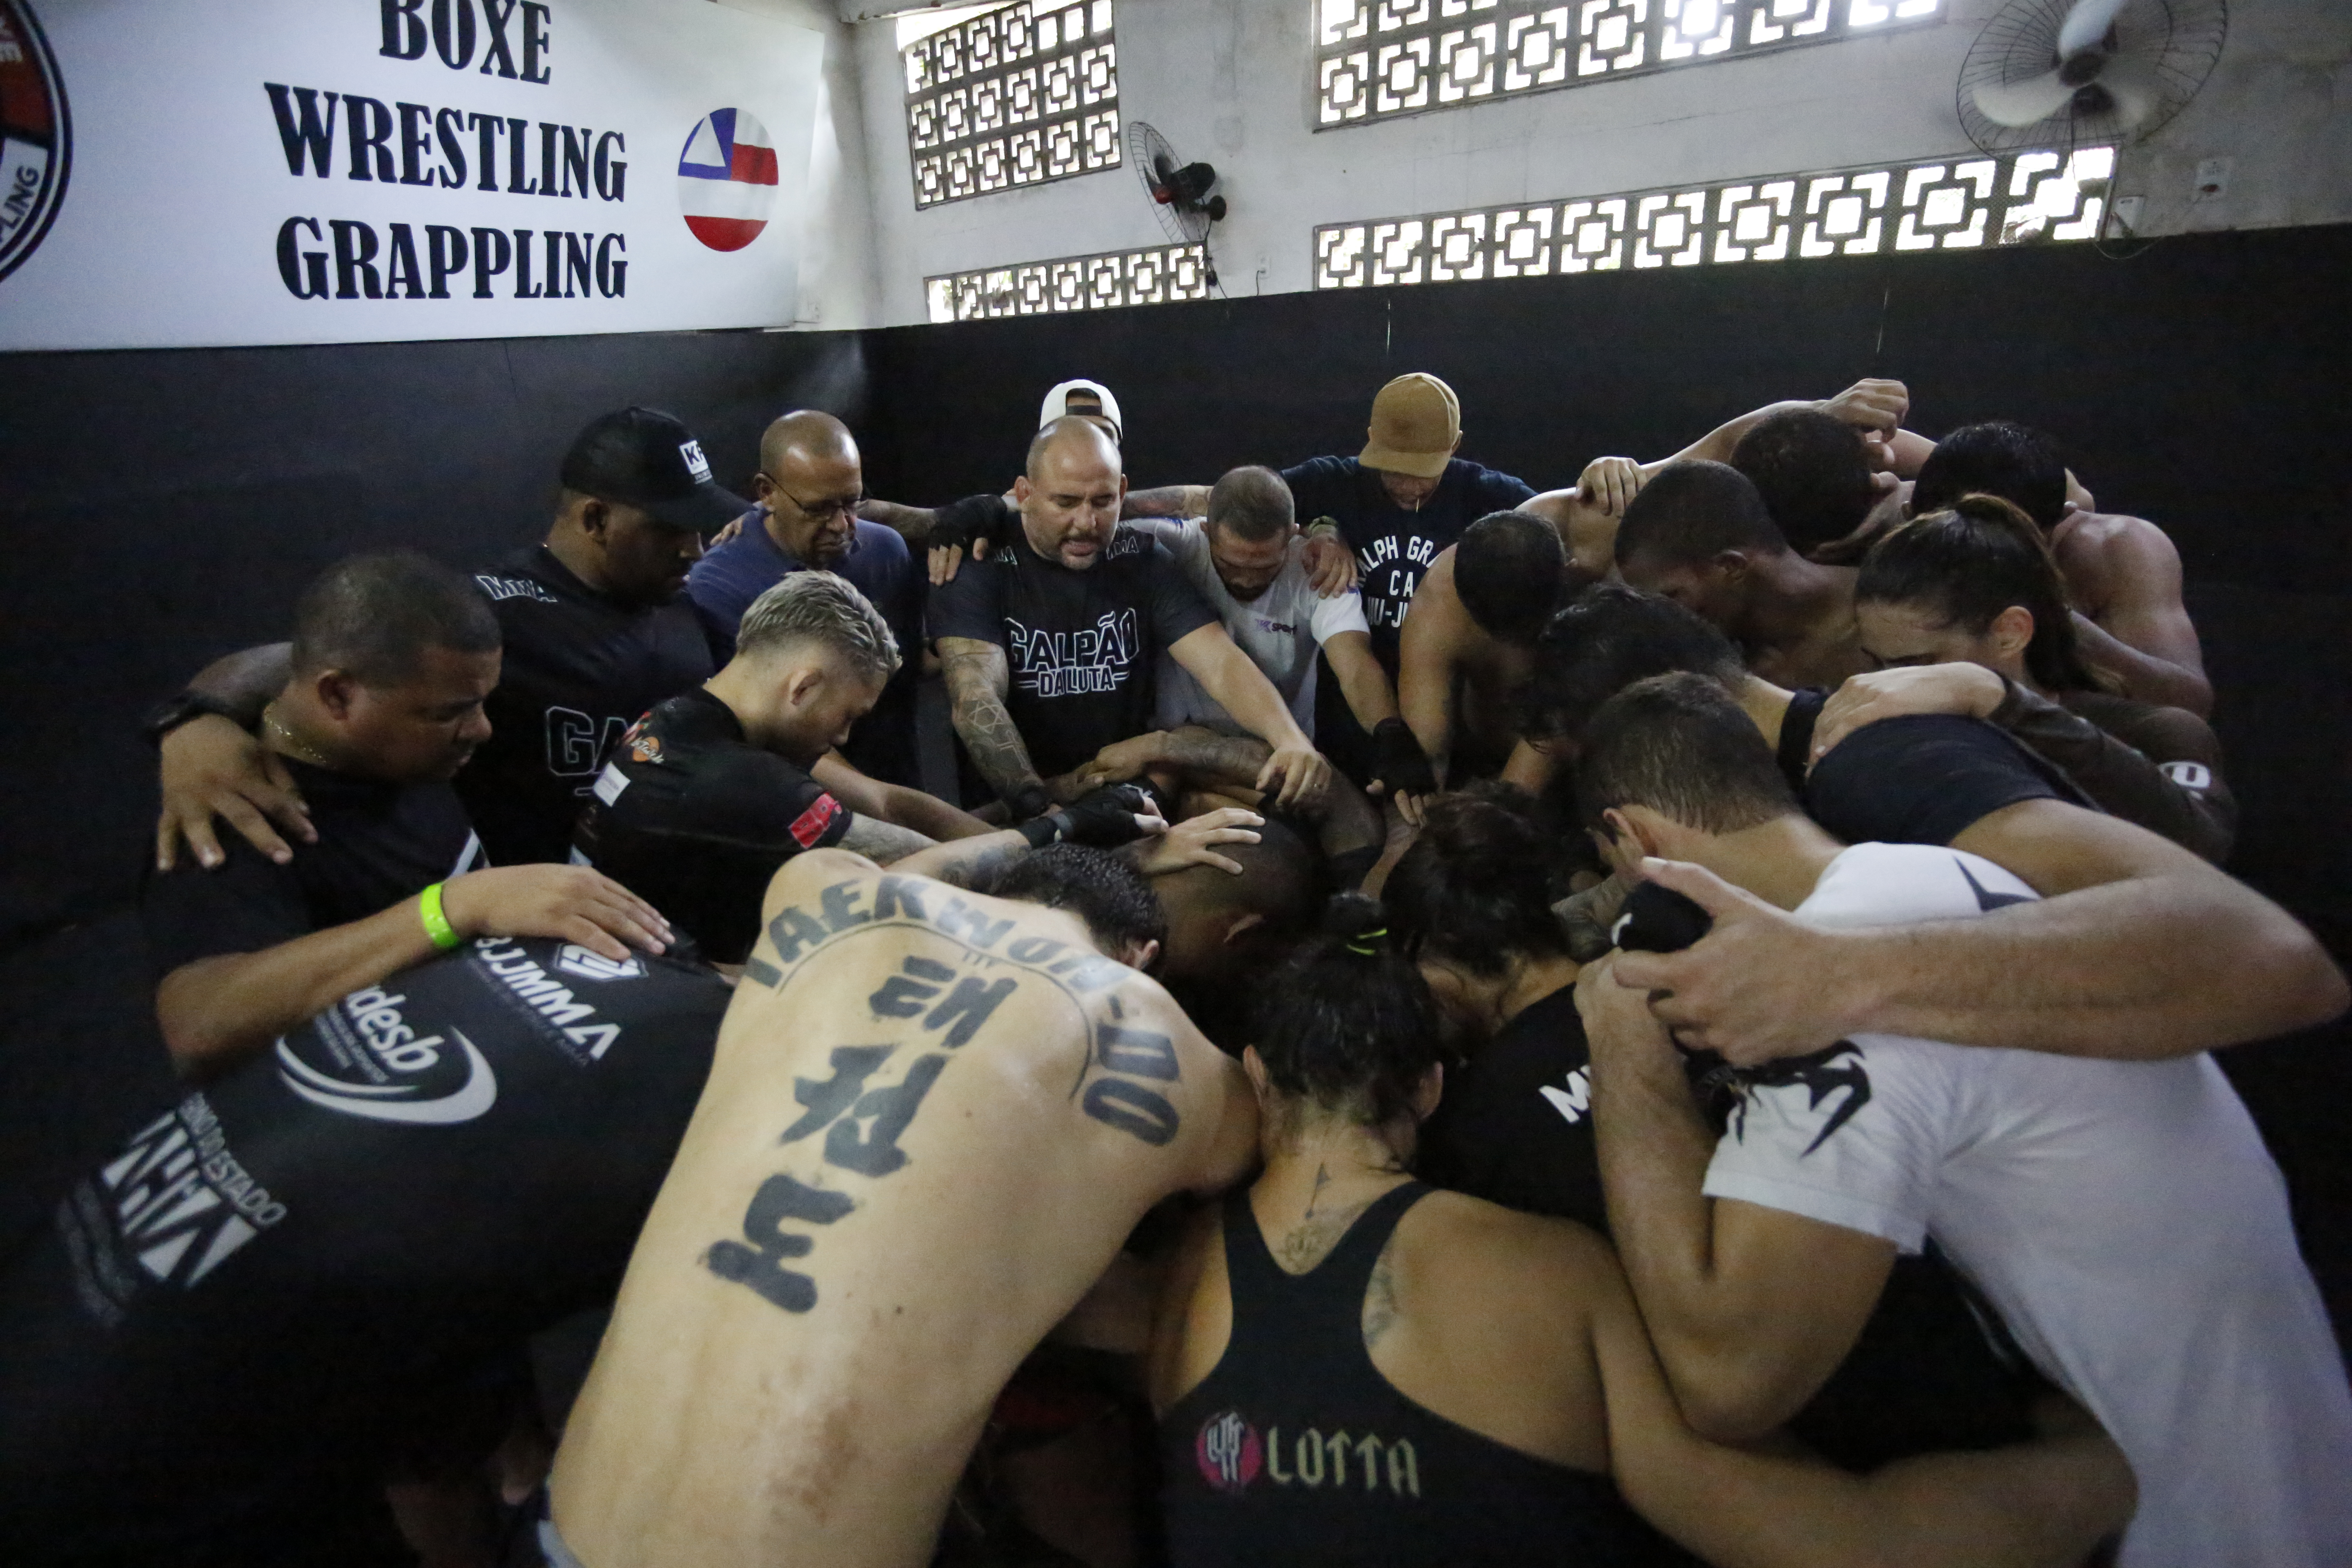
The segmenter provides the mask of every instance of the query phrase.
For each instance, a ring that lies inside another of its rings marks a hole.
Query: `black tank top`
[[[1629,1510],[1609,1478],[1538,1459],[1441,1417],[1401,1394],[1373,1365],[1360,1327],[1370,1273],[1402,1215],[1432,1189],[1414,1181],[1373,1203],[1319,1265],[1301,1277],[1286,1274],[1269,1253],[1244,1189],[1226,1197],[1222,1216],[1233,1311],[1232,1339],[1209,1377],[1169,1409],[1160,1425],[1164,1515],[1173,1568],[1256,1563],[1423,1566],[1481,1563],[1675,1564],[1691,1563]]]

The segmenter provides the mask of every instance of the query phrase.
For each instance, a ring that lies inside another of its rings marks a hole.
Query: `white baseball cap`
[[[1114,438],[1123,440],[1123,421],[1118,401],[1107,387],[1092,380],[1076,379],[1057,384],[1046,395],[1041,408],[1039,429],[1074,413],[1084,416],[1098,414],[1113,426]],[[1073,394],[1094,400],[1099,407],[1071,409],[1067,405]]]

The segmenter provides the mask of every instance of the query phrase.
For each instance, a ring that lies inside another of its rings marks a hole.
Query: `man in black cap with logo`
[[[573,822],[605,757],[625,730],[658,701],[698,686],[716,670],[711,637],[681,589],[709,535],[750,507],[713,481],[709,462],[688,427],[668,414],[635,406],[596,418],[574,439],[562,464],[560,510],[545,538],[475,574],[504,637],[504,668],[483,707],[492,731],[453,783],[494,866],[568,859]],[[150,721],[149,733],[162,743],[163,808],[158,832],[158,868],[168,868],[181,837],[207,868],[222,863],[211,817],[220,815],[264,853],[283,863],[290,852],[277,828],[306,843],[313,836],[300,796],[247,732],[289,676],[288,645],[277,644],[221,659]]]

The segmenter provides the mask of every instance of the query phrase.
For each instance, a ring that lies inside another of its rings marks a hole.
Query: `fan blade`
[[[2110,62],[2098,76],[2097,82],[2116,100],[2115,119],[2126,129],[2138,126],[2155,113],[2162,99],[2163,85],[2152,68],[2143,61],[2119,58]]]
[[[2057,50],[2062,59],[2100,43],[2128,0],[2077,0],[2062,25],[2058,35]]]
[[[2061,79],[2060,72],[2055,69],[2021,82],[1995,85],[1980,84],[1970,89],[1978,110],[1997,124],[2018,129],[2037,123],[2062,110],[2076,89]]]

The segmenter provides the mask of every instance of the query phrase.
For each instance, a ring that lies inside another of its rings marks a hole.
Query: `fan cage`
[[[2150,68],[2159,86],[2159,107],[2147,121],[2127,127],[2114,112],[2080,112],[2071,101],[2060,111],[2031,125],[2013,127],[1995,123],[1977,109],[1973,94],[1979,86],[2003,86],[2040,77],[2058,66],[2057,38],[2074,0],[2014,0],[1989,23],[1972,45],[1956,87],[1956,106],[1963,130],[1978,148],[1996,154],[2032,147],[2067,150],[2086,144],[2145,140],[2175,117],[2204,85],[2218,60],[2227,34],[2227,0],[2130,0],[2113,23],[2119,58],[2131,58]]]

